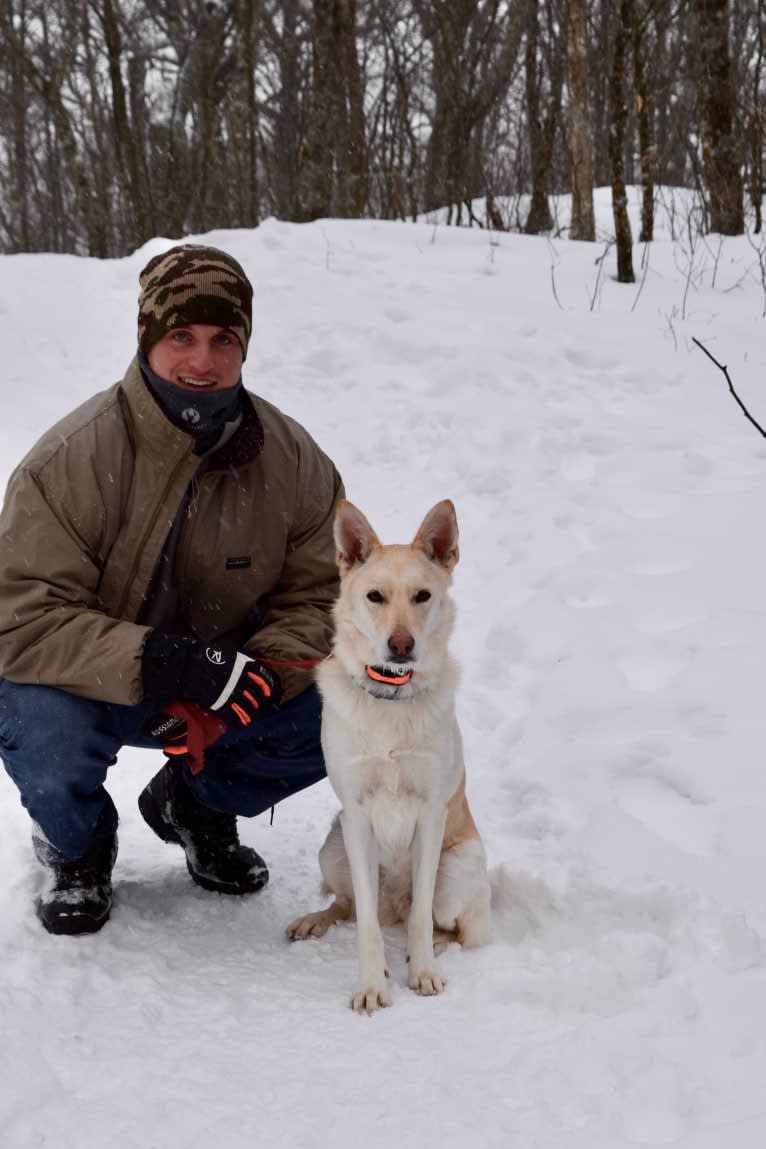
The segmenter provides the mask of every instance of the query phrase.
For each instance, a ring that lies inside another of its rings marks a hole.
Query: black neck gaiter
[[[242,412],[244,389],[241,378],[234,387],[218,391],[198,392],[187,390],[159,377],[151,368],[144,354],[139,350],[138,355],[139,366],[150,390],[165,415],[175,426],[191,435],[197,440],[201,438],[207,441],[213,440],[224,431],[225,425],[238,419]]]

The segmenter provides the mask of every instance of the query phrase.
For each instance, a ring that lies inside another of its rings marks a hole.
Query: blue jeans
[[[157,701],[128,706],[88,700],[56,688],[16,684],[0,678],[0,758],[20,792],[22,804],[61,859],[81,858],[98,840],[114,835],[118,820],[116,808],[104,786],[108,768],[115,763],[119,749],[124,745],[157,749],[157,743],[141,736],[144,723],[163,708]],[[320,741],[321,701],[316,687],[312,687],[244,729],[225,733],[206,753],[205,771],[193,777],[184,765],[186,783],[197,799],[217,811],[252,817],[326,776]]]

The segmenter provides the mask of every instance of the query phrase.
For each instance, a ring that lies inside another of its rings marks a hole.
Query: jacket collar
[[[166,416],[153,396],[141,373],[137,358],[133,358],[122,381],[122,390],[131,413],[135,436],[144,448],[153,454],[179,456],[187,453],[198,461],[199,457],[193,455],[193,439],[189,434],[176,427]],[[264,448],[265,439],[263,426],[258,416],[252,395],[245,391],[242,422],[234,435],[222,448],[208,457],[206,470],[216,470],[242,466],[258,456]]]

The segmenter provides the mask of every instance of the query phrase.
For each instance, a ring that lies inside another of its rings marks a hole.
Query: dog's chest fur
[[[361,774],[358,800],[368,814],[374,835],[380,851],[380,861],[387,868],[407,863],[409,850],[413,839],[418,815],[423,805],[428,802],[433,787],[428,785],[429,763],[419,762],[420,769],[406,751],[391,751],[387,757],[373,757],[361,764]]]
[[[322,736],[329,778],[344,807],[360,804],[367,814],[379,849],[381,865],[390,869],[409,866],[410,850],[418,817],[424,806],[433,804],[444,808],[460,782],[463,767],[455,753],[456,735],[454,720],[449,708],[435,710],[425,701],[382,701],[369,698],[355,687],[353,693],[344,697],[344,702],[352,701],[352,707],[336,704],[341,700],[333,690],[325,690]]]

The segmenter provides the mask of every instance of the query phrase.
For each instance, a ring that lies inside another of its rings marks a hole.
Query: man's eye
[[[423,603],[427,601],[431,598],[431,594],[427,589],[422,589],[415,594],[414,599],[414,603]]]
[[[375,603],[380,604],[384,602],[384,598],[381,592],[377,590],[370,590],[367,594],[367,599],[371,602]]]
[[[214,337],[214,342],[219,345],[223,346],[227,346],[231,344],[233,340],[231,335],[225,332],[221,332]]]
[[[185,343],[190,339],[190,333],[184,330],[176,330],[171,333],[171,338],[174,342]]]

